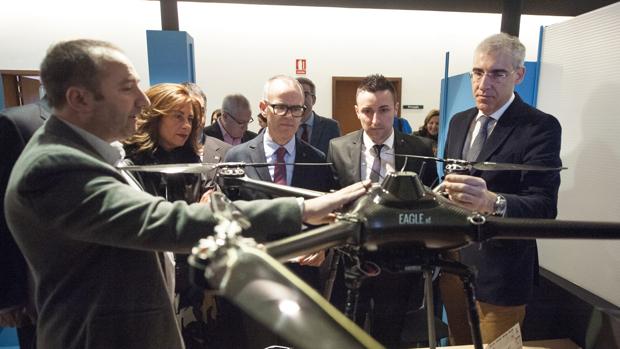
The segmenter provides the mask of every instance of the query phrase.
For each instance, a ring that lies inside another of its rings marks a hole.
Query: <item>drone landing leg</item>
[[[468,317],[472,339],[475,349],[483,349],[482,339],[481,337],[479,316],[476,307],[473,282],[474,280],[474,275],[468,267],[458,262],[439,259],[437,266],[439,266],[443,272],[446,272],[457,276],[462,280],[464,291],[466,295],[468,312]]]
[[[434,309],[433,291],[432,278],[432,274],[433,268],[429,266],[423,266],[423,272],[425,280],[425,293],[427,316],[427,320],[428,340],[430,349],[436,349],[436,335]]]

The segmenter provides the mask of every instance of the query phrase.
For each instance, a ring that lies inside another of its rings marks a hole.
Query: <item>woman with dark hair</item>
[[[152,86],[145,92],[152,104],[136,116],[136,133],[124,142],[124,148],[126,153],[125,164],[144,165],[201,162],[200,155],[199,134],[202,129],[202,115],[200,96],[190,91],[189,87],[179,84],[163,83]],[[175,259],[175,308],[178,321],[186,347],[191,348],[217,347],[217,331],[214,321],[216,309],[213,297],[205,297],[204,291],[190,284],[188,272],[187,255],[176,254]],[[172,201],[182,200],[191,203],[199,201],[203,192],[204,181],[200,175],[190,174],[170,174],[146,172],[135,172],[135,176],[145,191]]]
[[[438,109],[432,109],[425,118],[424,123],[419,129],[412,134],[414,135],[431,139],[433,142],[433,151],[436,155],[437,151],[437,147],[439,126],[439,117],[440,113]]]

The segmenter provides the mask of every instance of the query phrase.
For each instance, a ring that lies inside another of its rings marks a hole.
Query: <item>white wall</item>
[[[294,74],[295,58],[306,58],[308,63],[308,76],[316,83],[318,100],[315,109],[321,114],[329,116],[331,112],[331,76],[363,76],[374,73],[403,78],[403,104],[423,104],[425,109],[420,111],[404,110],[403,114],[415,127],[419,126],[428,110],[439,106],[440,80],[443,76],[445,51],[451,51],[451,75],[470,70],[472,49],[483,38],[499,30],[501,18],[499,14],[485,14],[415,11],[330,8],[178,2],[180,30],[187,31],[194,39],[195,46],[197,81],[205,90],[209,99],[208,112],[216,109],[226,94],[240,92],[250,99],[256,112],[264,81],[274,74]],[[97,1],[93,0],[21,0],[0,2],[0,69],[36,69],[50,44],[61,39],[87,37],[112,41],[126,51],[143,79],[143,87],[148,87],[148,73],[145,30],[161,29],[159,3],[154,1],[124,0]],[[536,60],[539,27],[563,20],[567,17],[522,16],[521,37],[528,49],[527,60]]]
[[[562,182],[559,193],[558,218],[570,220],[581,220],[605,222],[618,222],[620,218],[620,187],[617,179],[620,172],[620,119],[618,115],[618,100],[620,93],[620,2],[604,8],[546,28],[544,41],[538,100],[538,104],[541,109],[556,116],[563,126],[561,159],[568,169],[562,172]],[[620,241],[556,240],[539,240],[539,255],[542,266],[620,307]]]

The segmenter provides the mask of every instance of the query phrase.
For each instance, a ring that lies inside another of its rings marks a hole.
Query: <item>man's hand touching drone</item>
[[[484,214],[488,214],[494,212],[494,205],[497,198],[497,194],[488,190],[484,179],[477,177],[466,175],[452,174],[448,174],[440,185],[439,190],[447,193],[449,199],[458,205],[466,209],[479,212]]]

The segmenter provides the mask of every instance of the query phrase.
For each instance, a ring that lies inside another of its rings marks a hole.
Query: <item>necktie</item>
[[[479,118],[480,126],[478,133],[466,155],[466,160],[471,162],[476,161],[487,138],[487,133],[488,135],[487,129],[488,123],[493,119],[487,116],[483,115]]]
[[[373,150],[375,158],[373,162],[371,172],[369,177],[372,183],[373,182],[379,182],[380,178],[381,166],[381,159],[380,157],[381,151],[384,145],[383,144],[373,145]]]
[[[306,124],[301,124],[302,130],[301,139],[306,142],[309,142],[308,131],[308,125]]]
[[[277,159],[276,160],[276,164],[274,170],[274,183],[280,184],[287,185],[287,180],[285,160],[285,155],[287,152],[285,147],[279,147],[276,152]]]

